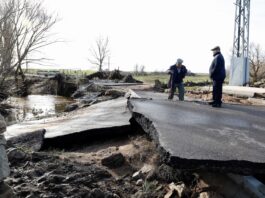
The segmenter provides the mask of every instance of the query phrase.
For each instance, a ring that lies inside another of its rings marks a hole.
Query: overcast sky
[[[100,36],[109,38],[109,45],[111,53],[110,62],[110,69],[120,68],[122,70],[133,71],[135,64],[144,65],[147,71],[164,71],[171,65],[175,63],[177,58],[182,58],[187,68],[194,72],[207,72],[212,59],[212,54],[210,49],[216,45],[220,46],[226,60],[227,65],[231,65],[229,59],[231,52],[233,40],[235,9],[235,0],[42,0],[48,11],[58,14],[60,20],[53,29],[52,32],[57,33],[56,37],[64,40],[64,43],[58,43],[47,48],[45,52],[48,57],[54,59],[53,62],[56,67],[76,69],[96,69],[87,60],[90,55],[89,50],[95,43],[96,39]],[[251,42],[259,43],[265,50],[265,0],[251,0],[250,37]]]

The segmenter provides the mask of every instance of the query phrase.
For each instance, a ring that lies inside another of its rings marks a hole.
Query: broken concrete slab
[[[258,94],[263,94],[265,93],[265,89],[263,88],[248,87],[236,86],[224,86],[223,89],[223,93],[236,95],[240,96],[251,97],[255,97],[253,96],[257,93]]]
[[[129,107],[135,119],[143,128],[157,143],[167,163],[177,168],[193,169],[202,169],[241,173],[244,174],[265,173],[265,125],[264,121],[265,113],[265,107],[231,105],[224,104],[224,108],[218,109],[206,105],[189,102],[172,102],[161,100],[130,99],[128,102]]]
[[[258,95],[262,95],[265,94],[265,88],[248,87],[236,86],[223,86],[223,93],[228,94],[229,94],[241,97],[253,97],[258,94]],[[213,89],[210,87],[203,87],[201,89],[206,91],[210,91]]]
[[[76,133],[89,131],[95,129],[103,129],[117,127],[126,126],[130,126],[130,121],[131,115],[126,106],[127,100],[124,98],[118,98],[118,99],[102,102],[86,108],[79,109],[64,116],[56,118],[50,118],[39,120],[20,123],[7,127],[7,131],[5,133],[6,138],[8,139],[15,136],[29,132],[41,129],[46,129],[45,138],[51,138],[59,136],[63,136]]]
[[[102,81],[94,81],[96,82],[92,82],[97,85],[110,87],[125,86],[129,86],[142,85],[142,83],[129,83],[117,82],[117,83],[109,81],[104,81],[106,82]]]
[[[11,147],[24,148],[28,149],[32,151],[38,151],[42,148],[44,140],[45,130],[46,129],[42,129],[28,133],[22,134],[15,137],[12,137],[7,140],[7,147]]]

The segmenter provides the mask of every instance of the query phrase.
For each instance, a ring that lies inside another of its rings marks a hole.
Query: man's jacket
[[[169,89],[170,88],[172,84],[177,84],[182,83],[184,78],[185,78],[187,71],[186,67],[183,65],[181,66],[179,72],[178,70],[176,66],[177,65],[173,65],[169,68],[168,72],[170,75],[170,79],[168,85]]]
[[[225,61],[221,53],[219,52],[217,52],[214,56],[214,58],[211,64],[209,71],[210,78],[215,81],[224,81],[225,77],[226,77],[225,66]]]

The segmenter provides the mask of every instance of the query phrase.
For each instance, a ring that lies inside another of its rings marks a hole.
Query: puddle
[[[8,99],[7,103],[10,104],[15,107],[12,114],[7,120],[9,124],[13,124],[13,123],[25,121],[38,119],[48,117],[55,116],[55,115],[64,111],[66,105],[67,105],[74,102],[74,100],[60,96],[50,95],[29,95],[29,96],[22,98],[20,98],[12,97]]]

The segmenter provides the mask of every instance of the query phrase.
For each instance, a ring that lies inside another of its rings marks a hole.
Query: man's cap
[[[176,62],[176,64],[182,64],[183,62],[183,60],[179,58],[178,58]]]
[[[220,51],[220,47],[219,46],[215,46],[215,47],[210,50],[212,51]]]

